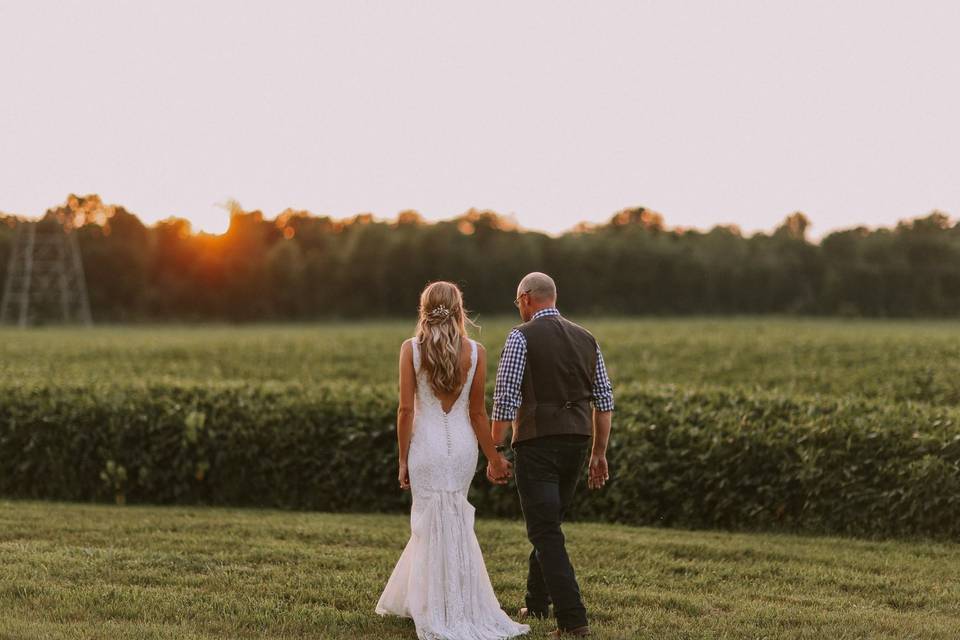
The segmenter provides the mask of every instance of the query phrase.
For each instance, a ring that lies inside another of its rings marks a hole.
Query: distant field
[[[406,640],[416,637],[410,620],[375,615],[373,607],[410,532],[407,515],[357,515],[176,507],[117,507],[0,500],[0,638],[15,640],[147,639]],[[829,640],[952,640],[960,636],[960,546],[902,541],[873,542],[835,538],[654,529],[574,522],[566,527],[568,541],[597,640],[786,639]],[[527,544],[521,522],[477,519],[477,533],[497,596],[512,616],[522,601]],[[544,637],[551,623],[535,620],[531,639]]]
[[[875,537],[911,535],[960,540],[960,322],[852,321],[774,318],[696,319],[583,319],[600,341],[616,391],[617,407],[609,452],[612,480],[605,490],[578,505],[577,518],[641,525],[744,530],[802,531]],[[141,503],[284,507],[329,511],[405,511],[408,507],[394,483],[397,352],[414,323],[396,321],[289,325],[136,326],[0,331],[0,496]],[[492,490],[479,475],[470,495],[480,514],[518,516],[515,496]],[[479,338],[489,349],[488,403],[499,353],[514,318],[483,320]],[[347,488],[339,480],[345,473],[359,480]]]
[[[678,386],[686,389],[719,388],[804,395],[854,396],[892,402],[911,400],[937,405],[954,405],[960,401],[960,322],[910,321],[859,321],[747,318],[743,319],[582,319],[600,340],[615,385]],[[384,393],[392,393],[395,384],[397,351],[401,341],[412,333],[413,323],[396,321],[297,325],[95,327],[90,330],[47,328],[27,331],[5,328],[0,331],[0,384],[20,386],[75,385],[141,385],[146,383],[287,382],[316,383],[349,382],[382,387]],[[489,372],[491,379],[503,341],[514,319],[481,320],[482,332],[476,335],[490,350]]]

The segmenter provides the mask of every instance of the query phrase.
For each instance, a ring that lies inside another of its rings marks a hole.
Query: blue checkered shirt
[[[522,332],[514,328],[508,335],[499,363],[495,382],[492,421],[513,421],[522,402],[521,385],[526,363],[527,342]],[[612,386],[608,376],[600,348],[598,343],[596,367],[592,393],[592,403],[597,411],[613,411],[614,405]],[[561,315],[555,307],[539,310],[531,319],[552,315]]]

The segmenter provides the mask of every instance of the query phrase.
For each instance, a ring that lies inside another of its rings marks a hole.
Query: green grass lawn
[[[407,517],[202,508],[115,506],[0,501],[0,638],[250,638],[415,639],[410,620],[377,617],[373,607],[409,533]],[[566,526],[568,541],[597,638],[805,638],[818,639],[960,638],[960,545],[914,541],[864,541],[839,538],[690,531],[572,523]],[[528,550],[521,522],[479,519],[477,529],[495,591],[511,615],[522,601],[525,558]],[[538,622],[531,637],[543,637],[551,624]]]

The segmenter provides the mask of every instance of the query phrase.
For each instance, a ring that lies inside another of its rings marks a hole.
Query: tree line
[[[742,234],[735,226],[716,226],[707,231],[667,227],[661,215],[643,207],[620,210],[602,225],[583,224],[559,236],[520,229],[511,220],[490,211],[471,210],[451,220],[428,223],[415,211],[403,211],[392,221],[380,221],[365,213],[344,220],[288,209],[271,219],[232,203],[229,229],[222,235],[193,233],[188,220],[172,217],[148,226],[122,206],[104,204],[97,195],[70,196],[64,205],[48,210],[43,220],[66,222],[76,229],[95,322],[219,320],[223,321],[298,320],[409,315],[416,311],[419,293],[426,282],[443,278],[461,284],[470,310],[486,313],[510,313],[519,277],[534,269],[550,273],[558,283],[561,309],[582,314],[791,314],[889,317],[954,316],[960,311],[960,225],[938,211],[885,228],[852,228],[833,232],[816,244],[807,238],[809,220],[800,212],[789,215],[772,233]],[[0,284],[6,269],[19,217],[0,215]]]

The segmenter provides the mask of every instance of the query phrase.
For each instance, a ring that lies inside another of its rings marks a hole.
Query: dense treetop
[[[788,216],[774,232],[745,236],[735,226],[717,226],[707,231],[667,227],[661,215],[643,207],[618,211],[603,225],[582,224],[559,236],[524,230],[507,218],[490,211],[471,210],[450,220],[428,224],[416,211],[403,211],[392,221],[380,221],[365,213],[344,220],[288,209],[270,219],[232,203],[229,229],[224,235],[194,234],[186,219],[172,217],[148,226],[121,206],[104,204],[97,195],[70,196],[64,205],[48,211],[44,220],[65,220],[76,227],[95,321],[165,320],[249,320],[402,315],[415,313],[419,291],[429,280],[448,279],[461,283],[470,309],[487,313],[511,313],[518,278],[532,270],[548,271],[558,282],[561,308],[577,313],[632,314],[710,314],[771,313],[882,316],[950,316],[960,312],[960,225],[941,212],[898,223],[894,228],[836,230],[815,244],[806,238],[809,220],[800,212]],[[0,276],[5,274],[18,218],[0,215]]]

